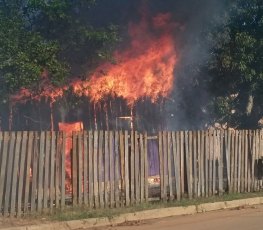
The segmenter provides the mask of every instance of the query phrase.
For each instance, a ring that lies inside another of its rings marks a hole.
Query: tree
[[[211,82],[211,89],[216,95],[214,104],[218,118],[222,121],[226,121],[231,123],[231,125],[242,127],[256,127],[258,121],[263,112],[261,107],[262,103],[263,69],[263,2],[260,0],[236,0],[230,4],[227,20],[224,25],[214,34],[213,38],[217,41],[214,47],[212,59],[209,64],[210,72],[214,77]]]
[[[88,10],[96,2],[93,0],[9,0],[0,0],[0,97],[5,97],[24,87],[36,89],[43,73],[46,72],[53,84],[61,84],[67,78],[76,74],[84,74],[84,71],[100,58],[104,58],[109,56],[108,48],[117,40],[117,28],[111,25],[105,28],[94,28],[89,23],[88,18],[81,18],[82,12]],[[80,65],[85,65],[85,68],[81,68]]]

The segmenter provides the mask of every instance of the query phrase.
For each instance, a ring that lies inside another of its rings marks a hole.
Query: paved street
[[[107,229],[108,230],[172,230],[176,229],[181,230],[220,230],[263,230],[263,205],[260,206],[248,207],[240,209],[219,211],[206,213],[198,214],[191,216],[180,216],[148,221],[137,223],[128,223],[122,226],[97,228],[97,230]]]

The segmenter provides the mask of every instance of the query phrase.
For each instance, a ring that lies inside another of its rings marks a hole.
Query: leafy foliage
[[[262,111],[257,110],[261,104],[263,80],[263,68],[262,64],[263,58],[263,2],[258,0],[253,0],[249,1],[243,0],[236,0],[231,5],[226,23],[213,37],[218,39],[213,53],[213,57],[210,63],[210,67],[211,73],[215,76],[211,83],[211,88],[217,96],[215,108],[220,107],[221,112],[217,113],[220,118],[225,117],[225,121],[229,121],[229,116],[231,116],[234,124],[232,125],[251,126],[252,117],[255,122]],[[222,97],[224,97],[224,101],[233,101],[229,109],[229,103],[222,103]],[[237,111],[231,115],[228,111]],[[235,99],[231,100],[232,95],[236,95]]]
[[[68,77],[75,74],[84,74],[87,68],[99,59],[110,57],[110,48],[118,39],[116,27],[111,25],[105,28],[93,28],[86,16],[82,20],[83,11],[88,12],[89,8],[96,2],[93,0],[11,0],[8,1],[0,0],[0,97],[11,94],[19,89],[23,87],[36,87],[40,79],[43,72],[47,72],[51,81],[55,84],[60,84]],[[82,69],[79,66],[84,65]]]

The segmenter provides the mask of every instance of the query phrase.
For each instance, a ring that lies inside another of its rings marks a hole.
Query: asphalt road
[[[178,230],[230,230],[263,230],[263,205],[259,205],[261,206],[245,207],[240,209],[219,211],[205,213],[188,216],[182,216],[172,217],[141,222],[136,223],[136,222],[127,223],[121,226],[111,227],[95,228],[98,230],[106,229],[109,230]]]

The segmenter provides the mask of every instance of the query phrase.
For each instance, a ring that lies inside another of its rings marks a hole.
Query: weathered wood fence
[[[158,191],[157,196],[163,200],[179,200],[183,197],[206,197],[216,195],[221,195],[226,192],[235,193],[257,191],[262,188],[263,132],[259,130],[213,131],[195,131],[159,132],[157,136],[147,136],[147,132],[142,134],[135,131],[87,131],[74,133],[67,137],[65,133],[59,132],[0,132],[0,208],[3,215],[19,216],[31,212],[51,211],[55,208],[63,208],[67,205],[84,205],[91,208],[98,208],[126,206],[149,201],[152,195],[152,190]],[[149,180],[151,165],[157,162],[158,166],[155,177],[160,179],[159,183],[152,185]],[[72,141],[71,157],[66,156],[67,141]],[[151,158],[153,154],[157,154],[156,158]]]
[[[0,208],[3,215],[15,215],[19,216],[29,212],[42,211],[46,209],[52,210],[53,206],[59,208],[65,206],[65,180],[64,157],[65,135],[62,133],[48,132],[0,132]]]

